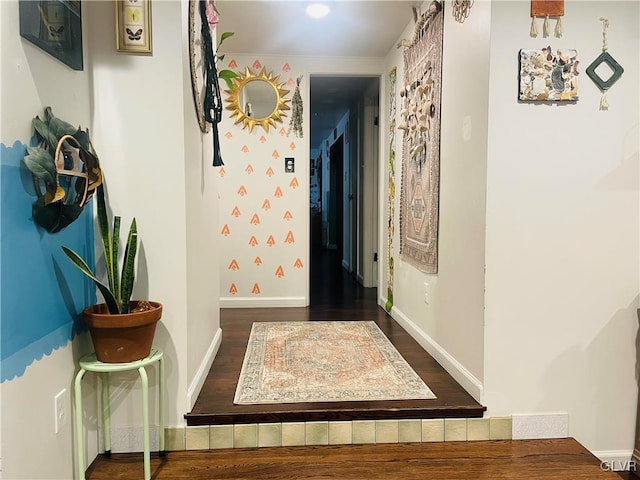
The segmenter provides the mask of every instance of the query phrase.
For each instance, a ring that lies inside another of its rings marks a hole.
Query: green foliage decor
[[[43,120],[37,116],[31,121],[38,144],[33,147],[27,147],[27,154],[22,161],[33,175],[35,189],[38,196],[32,207],[33,221],[51,233],[56,233],[77,219],[96,189],[103,182],[98,158],[91,143],[88,132],[54,116],[51,107],[46,107]],[[77,165],[74,156],[76,152],[78,160]],[[44,185],[44,192],[40,189]]]
[[[114,216],[112,229],[108,222],[103,185],[97,188],[97,217],[101,236],[108,281],[108,286],[101,282],[83,259],[75,251],[63,246],[62,248],[67,257],[88,277],[92,279],[102,294],[110,314],[122,314],[129,313],[130,303],[135,276],[135,258],[137,253],[138,241],[137,225],[134,217],[132,220],[126,244],[121,271],[119,273],[119,249],[121,216]]]
[[[218,77],[225,81],[229,89],[233,89],[233,78],[238,77],[238,73],[228,69],[223,69],[218,72]],[[226,39],[234,35],[235,32],[223,32],[218,43],[218,49]],[[216,51],[216,60],[223,61],[225,57],[225,54],[219,55],[218,56]]]

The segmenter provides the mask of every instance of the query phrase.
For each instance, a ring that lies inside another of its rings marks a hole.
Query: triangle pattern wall
[[[222,306],[227,302],[230,306],[235,302],[255,302],[257,307],[261,303],[290,299],[305,300],[308,275],[308,211],[309,207],[308,178],[308,150],[306,140],[288,133],[291,110],[280,124],[266,132],[258,125],[252,132],[233,123],[230,111],[224,110],[219,128],[224,166],[219,168],[220,184],[220,238],[221,254],[220,269]],[[264,59],[241,56],[229,58],[225,67],[240,72],[248,65],[256,74],[263,67],[279,76],[279,82],[286,82],[287,98],[291,99],[295,89],[295,78],[301,74],[285,58],[271,57]],[[285,172],[285,157],[295,157],[295,172]],[[227,97],[223,90],[223,100]]]

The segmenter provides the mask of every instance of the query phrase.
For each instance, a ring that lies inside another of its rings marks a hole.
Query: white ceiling
[[[234,36],[225,41],[223,50],[239,54],[308,55],[360,57],[383,57],[393,48],[396,41],[412,18],[412,6],[417,2],[400,0],[385,1],[381,0],[342,0],[321,2],[331,6],[330,14],[319,20],[309,18],[305,13],[306,5],[314,2],[298,0],[216,0],[216,6],[221,17],[217,29],[219,35],[223,32],[235,32]]]
[[[342,0],[321,2],[330,5],[331,13],[323,19],[315,20],[306,16],[305,9],[311,1],[291,0],[215,0],[220,17],[217,29],[218,40],[222,32],[235,32],[234,36],[227,38],[221,48],[221,53],[258,55],[368,57],[380,58],[386,56],[395,46],[397,40],[412,19],[412,6],[421,2],[397,0],[388,1],[376,0]],[[327,137],[346,112],[351,102],[363,92],[372,79],[349,77],[315,77],[310,79],[311,91],[309,111],[311,120],[310,139],[311,149],[315,148]]]

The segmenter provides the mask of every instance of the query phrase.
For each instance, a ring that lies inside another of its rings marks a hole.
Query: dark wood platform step
[[[153,456],[151,472],[153,480],[226,480],[292,480],[296,479],[317,480],[332,478],[346,480],[467,480],[513,480],[518,479],[553,480],[620,480],[619,476],[601,468],[600,461],[574,439],[463,442],[448,442],[428,444],[393,444],[267,448],[206,451],[170,452],[164,457]],[[87,471],[87,480],[107,480],[139,478],[142,473],[142,454],[120,454],[108,459],[101,455]]]
[[[221,309],[221,324],[223,335],[221,346],[194,407],[185,417],[188,426],[305,421],[405,419],[426,418],[481,418],[486,408],[472,398],[403,328],[375,303],[375,298],[355,303],[348,308],[325,307],[301,308]],[[326,321],[343,320],[347,321],[368,320],[375,321],[399,352],[436,395],[438,399],[426,400],[278,404],[270,405],[234,405],[233,400],[251,328],[252,322],[289,321]]]

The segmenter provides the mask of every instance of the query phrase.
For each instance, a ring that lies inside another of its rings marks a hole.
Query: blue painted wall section
[[[0,334],[1,382],[23,375],[29,365],[68,343],[76,334],[85,329],[81,316],[82,309],[96,302],[95,286],[67,259],[61,249],[62,245],[68,246],[85,258],[91,266],[95,264],[92,203],[87,206],[77,220],[59,233],[50,234],[32,222],[31,207],[36,197],[31,174],[22,163],[27,146],[18,141],[11,146],[0,145]]]

